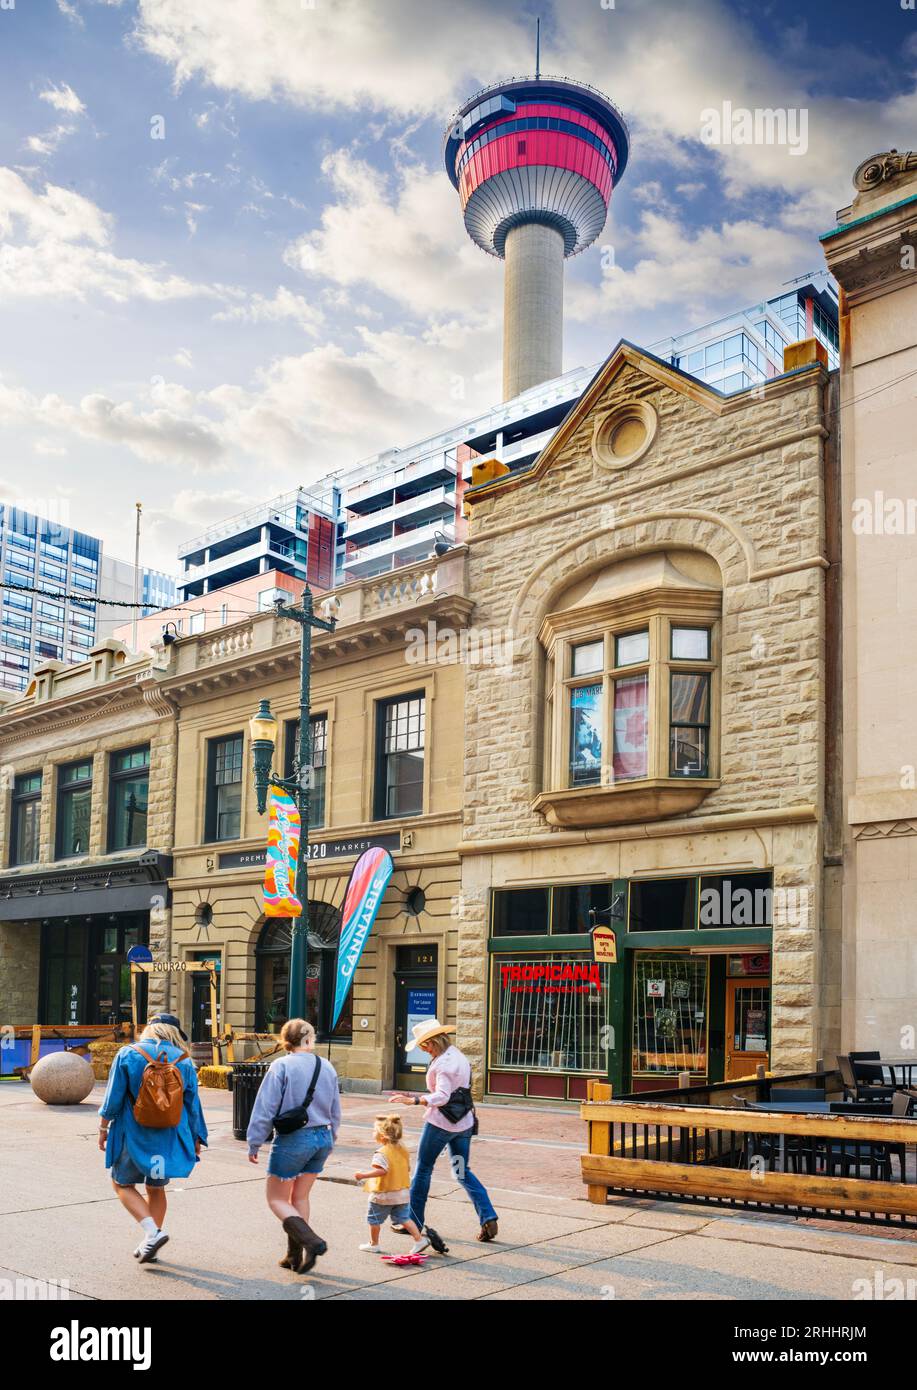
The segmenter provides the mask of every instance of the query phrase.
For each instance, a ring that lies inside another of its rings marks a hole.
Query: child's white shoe
[[[409,1253],[413,1255],[421,1254],[430,1248],[431,1242],[426,1236],[422,1235],[418,1240],[413,1243]]]
[[[380,1246],[368,1242],[366,1243],[362,1243],[359,1247],[360,1251],[377,1254],[382,1254]]]

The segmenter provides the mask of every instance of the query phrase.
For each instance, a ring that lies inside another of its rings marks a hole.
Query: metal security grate
[[[706,957],[665,957],[640,953],[636,957],[634,975],[634,1042],[632,1066],[633,1073],[676,1073],[682,1071],[707,1072],[707,1011],[708,961]]]
[[[560,1072],[606,1072],[609,1041],[603,1030],[607,1022],[607,966],[595,965],[588,956],[553,954],[537,956],[499,956],[493,962],[493,1036],[491,1067]]]

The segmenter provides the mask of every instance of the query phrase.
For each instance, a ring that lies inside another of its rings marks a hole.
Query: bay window
[[[542,786],[534,806],[554,825],[587,825],[651,819],[690,810],[711,790],[718,773],[717,747],[719,614],[721,601],[719,592],[698,592],[687,599],[670,591],[666,594],[631,595],[619,603],[562,611],[547,617],[540,637],[546,654]]]

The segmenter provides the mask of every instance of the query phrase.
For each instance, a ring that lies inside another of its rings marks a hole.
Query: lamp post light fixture
[[[312,627],[329,632],[335,631],[335,618],[324,619],[315,617],[312,592],[307,584],[302,591],[300,607],[278,601],[275,605],[276,616],[288,618],[300,625],[301,634],[299,739],[291,778],[274,775],[272,764],[276,746],[277,724],[268,699],[261,700],[257,711],[250,721],[253,773],[258,813],[265,814],[269,786],[277,786],[292,796],[300,813],[300,837],[296,868],[295,893],[302,905],[302,915],[291,919],[291,948],[288,993],[288,1014],[289,1018],[306,1017],[306,979],[309,920],[308,881],[308,840],[312,770],[310,719],[310,691],[312,636]]]

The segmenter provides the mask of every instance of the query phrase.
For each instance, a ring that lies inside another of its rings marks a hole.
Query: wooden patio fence
[[[829,1217],[917,1228],[917,1121],[886,1116],[762,1111],[626,1099],[613,1101],[608,1083],[590,1081],[580,1115],[587,1122],[588,1150],[580,1160],[589,1202],[604,1204],[610,1191],[809,1216]]]

